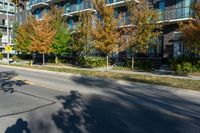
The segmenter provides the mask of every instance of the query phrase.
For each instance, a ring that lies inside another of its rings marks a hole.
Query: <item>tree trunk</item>
[[[43,52],[43,65],[45,65],[45,54]]]
[[[132,55],[131,64],[132,64],[131,67],[133,70],[134,66],[135,61],[133,56]]]
[[[58,64],[58,57],[59,56],[55,55],[55,64]]]
[[[8,66],[10,64],[9,57],[10,59],[9,55],[10,55],[8,51],[7,54],[7,62]]]
[[[108,55],[107,53],[106,60],[106,71],[108,71],[109,59],[108,61],[109,57],[108,59]]]

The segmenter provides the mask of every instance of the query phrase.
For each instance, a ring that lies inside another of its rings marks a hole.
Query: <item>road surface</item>
[[[88,77],[77,75],[50,72],[0,66],[0,133],[85,133],[200,133],[200,92],[193,91],[161,86],[138,83],[133,83],[122,81],[118,81]]]

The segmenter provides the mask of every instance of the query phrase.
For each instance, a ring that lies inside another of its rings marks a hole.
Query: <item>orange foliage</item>
[[[55,34],[56,34],[56,30],[54,29],[54,25],[52,25],[53,17],[47,14],[45,14],[43,18],[43,20],[39,20],[33,19],[32,18],[31,25],[33,28],[33,33],[30,37],[32,41],[31,40],[30,50],[33,52],[37,52],[43,54],[47,54],[53,51],[51,46],[54,40]]]
[[[94,45],[96,49],[107,54],[111,54],[113,52],[119,51],[123,49],[125,44],[124,42],[122,43],[120,43],[121,36],[121,32],[117,29],[118,24],[118,20],[114,15],[114,7],[112,6],[106,6],[105,1],[103,0],[94,0],[93,2],[97,11],[99,12],[100,18],[96,18],[96,23],[92,31],[93,31]]]

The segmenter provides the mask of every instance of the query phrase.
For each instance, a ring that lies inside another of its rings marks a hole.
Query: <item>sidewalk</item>
[[[120,70],[113,70],[112,67],[109,67],[109,72],[120,73],[130,74],[145,75],[151,76],[164,77],[176,78],[183,79],[189,79],[196,80],[200,80],[200,76],[178,76],[171,74],[167,74],[163,72],[164,73],[160,72],[142,72],[136,71]],[[81,70],[96,71],[106,71],[106,68],[81,68],[70,66],[60,66],[52,65],[54,66],[50,65],[45,65],[49,67],[59,68],[74,69]],[[39,65],[35,65],[33,66],[37,66]]]

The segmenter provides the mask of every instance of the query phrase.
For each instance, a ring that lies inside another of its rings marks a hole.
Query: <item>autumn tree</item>
[[[43,66],[45,63],[45,54],[47,54],[51,53],[53,49],[52,50],[52,46],[56,33],[56,31],[53,24],[51,23],[54,21],[54,17],[49,14],[45,13],[43,16],[43,20],[42,21],[40,20],[34,19],[31,24],[31,27],[33,27],[33,32],[32,36],[30,36],[31,41],[30,50],[33,52],[37,52],[43,55]]]
[[[30,49],[31,41],[30,36],[32,35],[33,27],[31,26],[31,22],[34,18],[31,16],[29,17],[28,17],[24,23],[17,28],[16,27],[15,40],[16,46],[16,50],[26,54],[31,52]]]
[[[114,8],[113,6],[106,6],[106,4],[104,0],[94,0],[93,3],[94,1],[95,8],[99,14],[100,18],[96,18],[95,25],[92,31],[93,31],[94,47],[98,50],[106,54],[106,60],[107,71],[108,69],[108,61],[109,55],[111,55],[113,53],[123,49],[124,43],[118,43],[120,42],[121,34],[118,30],[117,28],[118,24],[118,19],[115,17]]]
[[[65,19],[66,18],[62,17],[63,11],[64,13],[63,9],[59,8],[56,6],[51,6],[49,11],[45,13],[52,17],[52,21],[51,19],[50,23],[54,28],[55,30],[59,30],[60,26],[63,26],[63,23],[65,23]]]
[[[86,12],[81,12],[79,13],[79,17],[78,24],[76,29],[72,34],[73,40],[73,44],[71,46],[72,51],[74,51],[77,56],[84,56],[90,53],[91,48],[92,26],[92,20],[93,12],[91,11],[84,11]]]
[[[129,48],[131,49],[132,53],[132,57],[137,53],[146,53],[149,45],[157,39],[159,34],[160,34],[161,25],[158,24],[160,16],[159,15],[158,11],[157,11],[149,6],[147,1],[145,0],[139,0],[138,2],[134,1],[126,1],[127,6],[130,19],[130,22],[132,26],[127,27],[125,31],[126,32]],[[132,59],[132,68],[134,61],[133,63],[134,58],[133,58]]]
[[[200,3],[197,3],[192,5],[192,9],[194,10],[194,14],[193,19],[189,20],[190,21],[185,23],[181,22],[179,25],[180,27],[179,29],[182,33],[182,38],[184,45],[184,47],[188,50],[186,51],[190,51],[190,53],[195,54],[200,54],[200,36],[199,38],[200,32]]]

